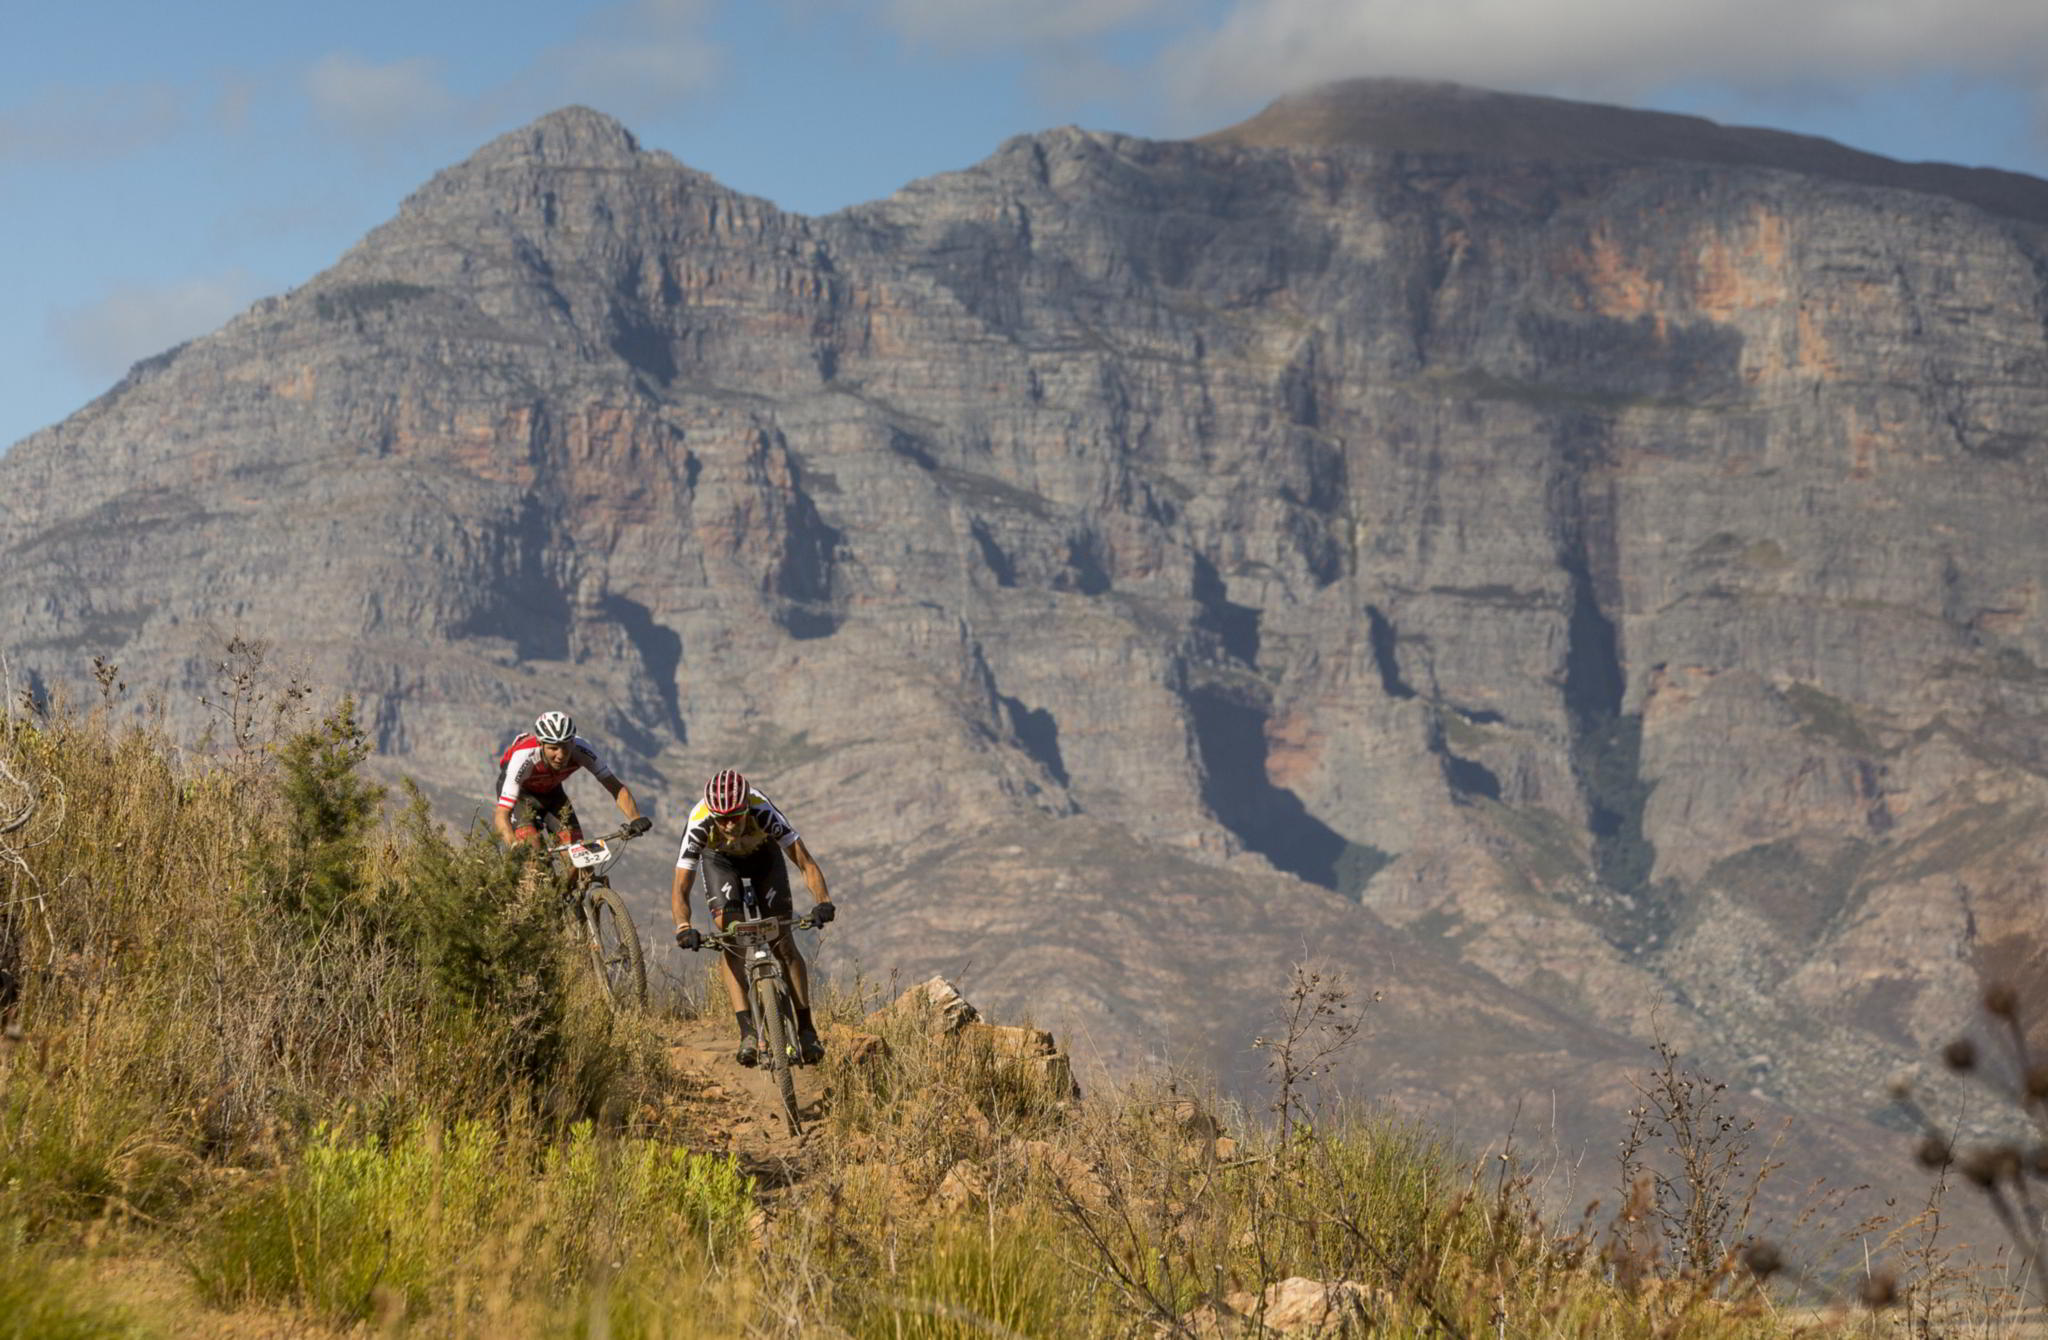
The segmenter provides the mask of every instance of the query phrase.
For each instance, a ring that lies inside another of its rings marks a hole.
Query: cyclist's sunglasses
[[[744,808],[728,813],[722,813],[713,812],[711,816],[714,822],[725,823],[730,823],[742,820],[747,816],[748,810]]]

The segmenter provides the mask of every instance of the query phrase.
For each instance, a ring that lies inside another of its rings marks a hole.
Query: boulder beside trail
[[[942,977],[936,975],[907,989],[894,1000],[870,1013],[869,1020],[880,1023],[912,1014],[928,1013],[940,1031],[951,1032],[980,1019],[979,1010],[962,995],[956,986]]]
[[[896,999],[870,1013],[868,1020],[878,1028],[907,1016],[928,1018],[934,1032],[963,1044],[985,1046],[993,1055],[1018,1060],[1041,1072],[1060,1091],[1078,1099],[1080,1092],[1069,1058],[1051,1032],[1033,1027],[995,1024],[983,1021],[980,1010],[948,980],[936,975],[903,991]]]

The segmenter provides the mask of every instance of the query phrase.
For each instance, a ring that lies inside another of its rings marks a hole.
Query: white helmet
[[[542,743],[561,744],[570,742],[574,737],[574,723],[567,714],[559,711],[547,711],[537,718],[534,728],[536,738]]]

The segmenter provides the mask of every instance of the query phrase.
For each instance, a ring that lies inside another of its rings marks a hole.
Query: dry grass
[[[383,805],[353,773],[361,742],[343,712],[222,758],[185,754],[157,731],[64,714],[0,718],[0,762],[34,813],[0,837],[0,965],[19,978],[18,1038],[0,1052],[0,1316],[44,1318],[23,1334],[147,1333],[152,1316],[117,1314],[81,1292],[67,1259],[100,1250],[178,1259],[205,1307],[302,1316],[309,1326],[445,1335],[986,1337],[1257,1335],[1259,1291],[1290,1276],[1357,1283],[1362,1316],[1378,1333],[1547,1337],[1758,1336],[1865,1326],[1871,1314],[1787,1316],[1727,1251],[1708,1269],[1666,1270],[1617,1249],[1615,1235],[1546,1224],[1511,1163],[1468,1164],[1428,1132],[1374,1111],[1319,1107],[1305,1086],[1342,1048],[1341,1011],[1312,995],[1276,1035],[1276,1120],[1251,1120],[1185,1079],[1076,1096],[1063,1072],[984,1033],[948,1034],[930,1018],[902,1012],[879,1024],[883,1053],[859,1062],[838,1051],[822,1075],[831,1099],[800,1155],[772,1166],[710,1156],[724,1133],[686,1129],[659,1051],[664,1020],[617,1020],[602,1005],[533,886],[488,840],[450,843],[415,804]],[[856,993],[819,1003],[824,1018],[855,1024],[873,1003]]]

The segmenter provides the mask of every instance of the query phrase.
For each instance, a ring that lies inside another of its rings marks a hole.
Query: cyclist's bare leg
[[[815,1063],[823,1058],[823,1048],[818,1039],[809,990],[807,965],[801,953],[785,940],[777,945],[791,989],[806,1061]]]
[[[739,1057],[742,1064],[752,1065],[757,1036],[746,986],[741,973],[741,961],[738,953],[730,950],[721,950],[722,974],[728,997],[741,1037]],[[726,909],[721,908],[713,912],[714,925],[721,931],[725,928],[728,918]]]
[[[737,953],[721,952],[720,956],[723,964],[723,977],[731,1007],[736,1014],[748,1011],[749,1007],[745,985],[740,973]]]
[[[800,952],[785,937],[776,941],[775,950],[784,967],[785,975],[790,983],[795,1003],[807,1011],[810,1007],[807,966]]]

